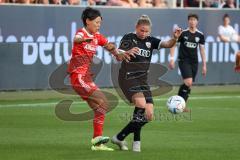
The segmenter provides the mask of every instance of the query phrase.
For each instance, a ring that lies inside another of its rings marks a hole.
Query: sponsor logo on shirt
[[[95,51],[94,52],[96,51],[96,47],[95,46],[90,44],[86,44],[84,47],[84,49],[91,51]]]
[[[150,51],[148,50],[140,49],[139,53],[137,54],[140,56],[146,57],[150,57]]]
[[[197,47],[197,43],[189,42],[185,41],[187,42],[184,42],[185,46],[189,48],[196,48]]]

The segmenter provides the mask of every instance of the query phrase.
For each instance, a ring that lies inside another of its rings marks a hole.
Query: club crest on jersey
[[[150,42],[146,42],[146,44],[147,48],[151,48],[151,43]]]
[[[195,41],[198,42],[200,41],[200,38],[199,37],[195,37]]]
[[[93,40],[94,44],[98,45],[96,44],[98,44],[98,40],[96,39]]]

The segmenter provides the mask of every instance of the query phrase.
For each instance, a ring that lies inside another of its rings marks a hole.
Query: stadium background
[[[0,11],[0,136],[0,159],[9,160],[98,160],[134,160],[150,160],[154,159],[169,160],[175,159],[180,160],[240,160],[240,138],[240,123],[240,103],[239,74],[233,71],[234,65],[235,53],[240,47],[238,43],[222,43],[217,41],[217,28],[222,22],[222,16],[227,12],[230,16],[232,21],[231,25],[239,32],[240,13],[239,9],[197,8],[177,8],[173,9],[143,8],[97,7],[102,11],[104,20],[100,31],[107,36],[109,40],[118,44],[123,34],[133,31],[136,20],[141,14],[148,14],[153,20],[153,35],[165,39],[170,37],[173,26],[177,24],[183,28],[187,27],[187,15],[191,12],[198,13],[200,17],[199,29],[205,33],[206,41],[206,49],[208,60],[208,74],[205,80],[199,73],[196,84],[206,84],[193,86],[188,105],[192,112],[174,115],[167,111],[166,102],[170,96],[177,94],[180,78],[176,69],[167,73],[162,78],[175,85],[172,91],[166,94],[154,97],[155,107],[154,119],[150,124],[145,126],[142,136],[142,152],[138,154],[132,152],[131,144],[134,137],[130,136],[126,139],[129,145],[130,151],[126,152],[119,151],[117,147],[110,143],[107,144],[116,150],[112,152],[94,152],[90,150],[92,134],[92,121],[66,120],[60,119],[56,113],[57,104],[65,100],[74,102],[69,110],[76,118],[82,118],[81,115],[89,111],[89,107],[76,95],[65,94],[49,89],[49,77],[54,70],[58,68],[69,59],[71,47],[71,40],[77,28],[82,27],[80,18],[83,6],[36,5],[0,4]],[[131,119],[133,109],[111,88],[102,88],[103,92],[117,97],[116,108],[107,114],[104,129],[104,135],[112,136]],[[104,65],[97,77],[97,84],[103,87],[111,86],[111,64],[115,63],[108,53],[99,48],[97,55]],[[163,49],[153,55],[153,62],[168,66],[168,50]],[[13,0],[0,0],[0,1],[15,1]],[[187,0],[192,2],[199,0]],[[57,78],[55,83],[59,82]],[[112,100],[111,96],[108,100]]]
[[[49,77],[52,72],[62,64],[70,59],[72,39],[77,29],[82,27],[80,16],[84,7],[58,6],[38,6],[0,5],[0,17],[1,21],[0,28],[0,51],[1,55],[0,62],[0,90],[38,89],[49,89]],[[240,45],[234,42],[230,43],[223,43],[218,41],[217,36],[217,27],[222,24],[222,16],[226,13],[230,14],[232,26],[238,31],[240,19],[239,10],[235,10],[227,9],[223,10],[213,9],[205,9],[203,10],[197,9],[136,9],[99,7],[99,9],[102,13],[103,17],[103,23],[101,28],[101,32],[108,37],[109,41],[119,44],[121,37],[126,33],[134,31],[136,19],[143,14],[149,15],[153,22],[153,26],[152,35],[157,36],[164,40],[170,38],[174,25],[178,25],[183,28],[187,28],[187,17],[188,13],[193,12],[199,14],[200,19],[199,24],[199,29],[205,33],[206,42],[205,46],[206,50],[208,70],[208,74],[205,79],[199,73],[197,79],[197,84],[237,84],[240,80],[240,76],[234,72],[235,53],[240,49]],[[104,64],[100,72],[97,77],[96,82],[100,87],[112,87],[111,78],[111,63],[115,63],[109,54],[101,48],[98,48],[97,56]],[[161,63],[167,67],[169,56],[169,49],[161,49],[160,52],[155,52],[152,59],[152,63]],[[166,73],[162,78],[174,85],[179,84],[181,80],[178,69]]]

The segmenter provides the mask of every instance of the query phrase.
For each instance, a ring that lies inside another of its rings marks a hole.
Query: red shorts
[[[79,73],[74,73],[74,72],[70,74],[70,81],[73,89],[81,96],[83,100],[87,100],[89,97],[90,96],[91,96],[93,92],[99,89],[97,85],[93,82],[92,77],[90,73],[83,74]]]

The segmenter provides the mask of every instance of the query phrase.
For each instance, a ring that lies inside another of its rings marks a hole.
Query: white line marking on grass
[[[0,108],[11,107],[53,107],[53,105],[55,105],[59,102],[45,102],[41,103],[38,102],[36,103],[17,104],[0,104]],[[196,97],[191,97],[188,99],[193,100],[202,100],[206,99],[210,100],[219,99],[229,99],[236,98],[236,99],[240,98],[240,96],[194,96]],[[154,101],[165,101],[169,98],[154,98]],[[74,102],[74,104],[86,104],[86,102],[82,101],[80,102]],[[124,103],[124,101],[123,100],[119,100],[120,103]]]

